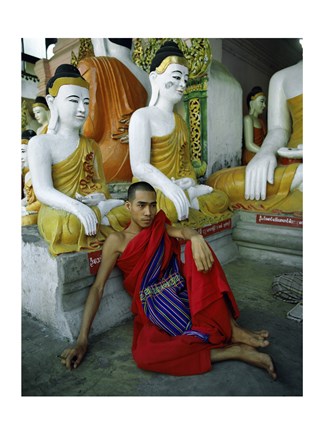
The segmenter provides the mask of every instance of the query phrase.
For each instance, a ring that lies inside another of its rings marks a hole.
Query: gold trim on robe
[[[245,190],[245,171],[246,167],[236,167],[223,169],[214,173],[208,178],[206,183],[211,186],[222,190],[229,196],[230,202],[230,209],[235,210],[239,209],[256,212],[283,213],[301,215],[303,210],[303,194],[298,190],[290,191],[291,185],[300,161],[296,159],[296,162],[289,165],[278,165],[275,170],[274,175],[274,185],[267,183],[266,196],[266,200],[246,200],[244,196]],[[292,134],[287,147],[297,147],[297,145],[303,143],[303,94],[287,100],[292,120]]]
[[[81,136],[79,145],[75,151],[64,160],[52,166],[52,175],[54,188],[71,198],[75,198],[75,194],[78,193],[84,196],[95,192],[104,193],[106,198],[110,198],[109,192],[106,184],[102,168],[101,154],[98,145],[92,140]],[[56,255],[62,253],[79,251],[83,249],[92,250],[98,250],[102,245],[109,232],[112,232],[112,228],[100,224],[101,218],[100,210],[96,206],[92,207],[97,217],[98,223],[97,233],[94,237],[85,235],[84,227],[76,216],[63,210],[54,209],[42,203],[38,216],[38,226],[40,233],[49,245],[49,250],[52,255]]]
[[[289,111],[290,112],[293,124],[292,125],[292,133],[289,142],[287,146],[288,147],[296,148],[299,144],[303,144],[303,93],[297,96],[287,100]]]
[[[152,137],[151,144],[151,158],[150,163],[170,179],[172,178],[179,179],[187,177],[197,181],[193,166],[191,164],[187,125],[183,119],[179,114],[174,113],[175,123],[175,127],[171,133],[160,137]],[[228,210],[229,202],[227,195],[223,192],[219,190],[214,190],[211,193],[198,197],[200,211],[190,208],[189,211],[189,219],[181,223],[184,225],[189,225],[193,227],[198,228],[226,219],[232,215]],[[161,191],[157,189],[157,210],[162,209],[173,224],[178,222],[176,209],[172,201],[165,196]],[[135,177],[132,181],[139,181]]]
[[[246,200],[244,196],[245,190],[245,171],[246,167],[239,167],[227,168],[216,172],[209,177],[206,183],[211,186],[222,190],[230,197],[230,210],[244,210],[256,212],[284,213],[300,215],[302,211],[303,199],[303,194],[298,189],[290,193],[290,187],[299,163],[283,166],[279,166],[275,169],[273,186],[267,182],[267,198],[264,200]]]

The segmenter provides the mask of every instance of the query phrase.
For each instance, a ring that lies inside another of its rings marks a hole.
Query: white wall
[[[207,108],[208,118],[207,130],[208,150],[208,167],[206,175],[208,176],[219,169],[240,165],[241,161],[242,135],[242,89],[238,82],[218,60],[212,60],[209,72]]]
[[[21,90],[21,97],[29,99],[34,99],[37,97],[38,93],[38,82],[34,82],[33,80],[27,80],[23,78],[21,80],[22,89]]]
[[[243,114],[245,115],[249,112],[246,103],[246,99],[247,95],[251,89],[255,86],[261,86],[266,95],[268,94],[268,88],[269,84],[270,76],[262,72],[243,60],[224,50],[223,49],[222,57],[222,61],[223,65],[227,68],[240,84],[242,88],[243,92]]]

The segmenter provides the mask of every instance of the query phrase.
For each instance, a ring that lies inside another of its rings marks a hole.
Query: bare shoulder
[[[115,254],[120,255],[124,250],[127,244],[127,241],[126,236],[124,231],[119,232],[115,231],[117,232],[110,233],[106,239],[103,246],[103,252],[111,254]]]
[[[149,121],[149,115],[150,111],[149,107],[144,107],[137,109],[132,115],[131,119],[131,123],[138,123],[145,122]]]
[[[246,115],[243,120],[244,122],[244,124],[248,125],[252,125],[253,123],[253,121],[250,115]]]
[[[41,153],[45,153],[50,152],[51,147],[51,143],[56,139],[50,135],[46,134],[40,134],[42,135],[33,136],[35,137],[31,138],[28,144],[28,154],[30,154],[34,152]]]

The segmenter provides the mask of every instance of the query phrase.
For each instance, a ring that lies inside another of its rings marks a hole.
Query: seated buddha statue
[[[40,207],[40,204],[35,195],[32,184],[31,177],[29,169],[28,160],[28,155],[27,150],[29,141],[32,137],[36,135],[36,132],[32,130],[23,130],[21,137],[21,158],[22,180],[22,192],[21,207],[22,225],[31,225],[37,223],[37,214]]]
[[[295,65],[276,72],[271,78],[269,86],[268,117],[268,131],[260,149],[246,167],[235,167],[221,170],[214,173],[208,178],[206,183],[213,187],[221,189],[229,196],[231,209],[242,209],[251,211],[300,214],[302,210],[302,191],[303,177],[302,173],[303,113],[303,94],[302,61]]]
[[[95,57],[87,57],[79,62],[78,67],[84,79],[90,83],[90,97],[89,114],[83,129],[83,134],[87,137],[94,139],[98,144],[101,150],[105,177],[107,182],[131,182],[132,176],[129,158],[128,131],[130,117],[135,110],[146,105],[148,101],[148,96],[150,89],[148,74],[138,67],[131,58],[132,39],[92,39]]]
[[[242,164],[245,165],[251,160],[260,149],[266,134],[266,126],[264,120],[260,117],[266,106],[266,97],[261,88],[262,87],[256,86],[248,93],[247,100],[247,105],[249,110],[249,114],[245,116],[243,120],[244,142]]]
[[[152,89],[152,94],[149,106],[137,110],[131,117],[129,132],[130,160],[132,171],[134,176],[133,181],[147,181],[157,190],[157,208],[163,210],[172,223],[182,222],[197,227],[201,227],[229,216],[227,195],[204,184],[198,184],[194,169],[191,163],[188,129],[184,119],[174,111],[175,105],[181,101],[188,79],[188,65],[183,53],[175,42],[167,41],[157,52],[152,62],[149,75]]]
[[[46,89],[46,99],[51,112],[51,116],[47,133],[33,137],[28,144],[28,160],[35,193],[41,204],[37,220],[39,231],[48,244],[50,253],[54,255],[67,252],[75,252],[83,249],[88,250],[95,250],[100,248],[107,235],[112,229],[109,220],[109,210],[123,204],[122,200],[110,199],[104,175],[100,150],[94,140],[85,138],[80,132],[88,114],[89,96],[89,84],[82,78],[78,69],[71,65],[63,64],[57,68],[53,77],[48,81]]]
[[[37,96],[32,106],[33,110],[34,116],[37,121],[41,126],[36,131],[37,135],[46,133],[47,131],[48,124],[50,117],[50,113],[45,97],[41,96]]]

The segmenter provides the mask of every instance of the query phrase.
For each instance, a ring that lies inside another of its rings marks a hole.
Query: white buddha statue
[[[36,135],[36,132],[32,130],[23,130],[21,138],[21,159],[22,181],[22,192],[21,207],[22,225],[31,225],[37,223],[37,214],[40,207],[40,204],[35,195],[32,184],[31,175],[29,168],[28,159],[28,144],[30,139]]]
[[[247,94],[247,103],[249,110],[249,114],[244,116],[243,122],[244,142],[244,147],[243,151],[242,164],[245,165],[251,160],[260,149],[266,134],[266,126],[264,121],[261,116],[266,106],[266,97],[260,86],[256,86]]]
[[[214,172],[207,180],[207,184],[224,191],[229,197],[231,210],[238,209],[261,212],[284,213],[300,215],[303,210],[302,177],[303,108],[303,94],[302,61],[297,64],[279,71],[273,75],[270,81],[268,97],[268,131],[260,149],[246,167],[234,167]]]
[[[50,113],[45,97],[41,96],[37,96],[32,106],[33,108],[34,117],[41,126],[36,131],[37,135],[46,133],[47,131],[48,123],[50,119]]]
[[[55,75],[47,82],[47,93],[46,100],[51,112],[51,117],[46,134],[38,135],[31,139],[28,145],[28,159],[35,193],[41,204],[38,216],[38,227],[41,234],[48,243],[50,252],[54,255],[66,252],[74,252],[83,249],[93,250],[100,248],[108,232],[113,229],[109,226],[109,211],[114,208],[123,204],[122,200],[111,199],[105,181],[100,150],[95,142],[82,136],[80,132],[88,114],[89,96],[88,83],[82,78],[78,69],[71,65],[61,65],[56,70]]]
[[[302,121],[303,117],[302,113],[303,107],[303,62],[301,61],[295,65],[284,69],[274,74],[270,81],[269,88],[268,125],[268,131],[260,150],[247,166],[246,170],[245,189],[245,195],[246,199],[266,200],[267,194],[267,183],[274,184],[274,173],[277,166],[277,155],[297,160],[302,158]],[[290,189],[293,190],[297,188],[302,189],[302,164],[300,164],[297,169],[292,183]]]
[[[130,162],[134,177],[133,181],[148,181],[157,191],[157,203],[158,209],[162,209],[173,223],[186,220],[196,227],[203,226],[221,217],[228,207],[228,199],[225,193],[203,184],[198,184],[195,173],[190,160],[190,150],[187,126],[182,117],[174,111],[175,105],[181,101],[188,79],[189,74],[187,62],[182,52],[174,42],[166,42],[157,52],[152,62],[150,76],[152,94],[149,106],[139,109],[132,114],[129,130]]]

